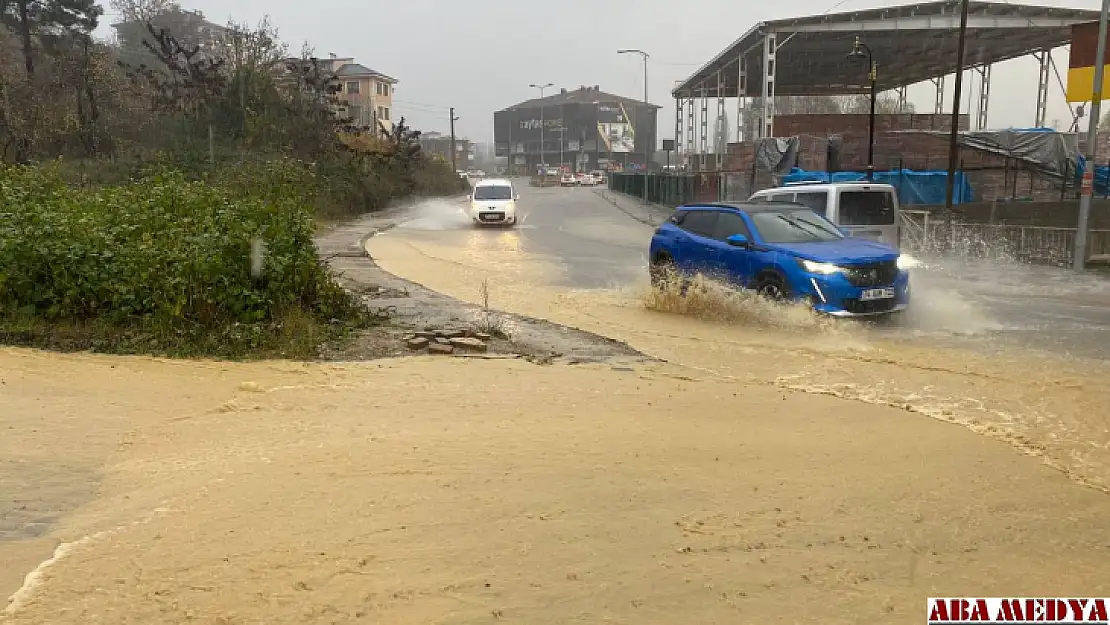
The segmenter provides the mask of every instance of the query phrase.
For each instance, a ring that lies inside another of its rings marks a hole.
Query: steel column
[[[929,80],[935,85],[935,99],[934,114],[939,115],[943,114],[944,96],[944,87],[945,77],[941,76]]]
[[[696,153],[695,146],[695,100],[691,97],[686,99],[686,130],[685,134],[686,142],[686,153],[685,162],[689,165],[694,164],[690,156]]]
[[[682,122],[683,118],[683,107],[684,99],[676,97],[675,100],[676,111],[675,124],[675,133],[674,137],[675,145],[675,151],[676,157],[682,152],[683,148]]]
[[[774,111],[775,89],[776,55],[777,48],[776,39],[776,33],[771,32],[764,35],[763,52],[763,64],[762,105],[760,138],[766,138],[774,136]]]
[[[708,93],[704,83],[700,87],[700,97],[701,101],[700,108],[700,118],[699,151],[699,170],[704,171],[707,163],[707,155],[709,146],[708,139]]]
[[[736,130],[736,134],[737,142],[743,142],[745,138],[745,125],[747,121],[746,110],[747,75],[746,58],[742,54],[738,59],[738,86]]]
[[[898,113],[904,113],[907,107],[907,86],[898,87],[896,91],[898,99],[897,109]]]
[[[1052,59],[1049,49],[1044,49],[1035,55],[1039,61],[1039,72],[1035,120],[1034,125],[1039,128],[1044,127],[1046,122],[1047,103],[1049,92],[1049,79]]]
[[[979,131],[986,129],[987,125],[991,72],[991,64],[984,64],[974,69],[979,73],[981,81],[980,82],[979,101],[977,107],[977,114],[976,127]]]
[[[714,152],[716,156],[716,165],[715,169],[720,169],[723,162],[723,156],[727,149],[728,141],[726,103],[724,95],[724,81],[722,71],[717,71],[717,118],[715,130],[714,145]]]

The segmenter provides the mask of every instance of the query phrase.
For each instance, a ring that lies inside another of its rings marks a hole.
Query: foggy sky
[[[492,141],[492,112],[537,95],[529,83],[551,83],[568,89],[598,84],[603,91],[638,99],[644,97],[640,56],[615,54],[618,48],[640,48],[651,54],[648,79],[650,101],[661,105],[659,138],[673,136],[674,102],[669,93],[675,81],[684,79],[760,21],[831,12],[859,10],[908,3],[877,0],[798,0],[788,3],[747,0],[640,0],[620,3],[597,0],[563,0],[559,2],[532,2],[517,0],[412,0],[388,2],[375,0],[181,0],[182,7],[201,10],[212,22],[225,23],[229,18],[253,24],[267,14],[295,54],[307,40],[319,55],[353,56],[360,63],[398,79],[393,119],[403,117],[420,130],[447,132],[449,107],[456,107],[458,133],[475,141]],[[1031,126],[1035,118],[1037,62],[1026,57],[993,66],[989,127]],[[1060,89],[1052,76],[1047,121],[1058,120],[1065,131],[1072,120]],[[933,87],[927,83],[910,88],[909,97],[919,112],[933,112]],[[1096,0],[1038,0],[1029,4],[1098,9]],[[978,82],[964,79],[964,106],[978,95]],[[1066,80],[1067,52],[1064,48],[1054,53],[1058,69]],[[951,80],[947,81],[946,109],[951,109]],[[115,21],[109,13],[103,22]]]

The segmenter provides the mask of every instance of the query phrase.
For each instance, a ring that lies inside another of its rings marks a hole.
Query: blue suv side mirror
[[[736,234],[729,236],[726,240],[731,246],[738,247],[748,247],[750,244],[749,239],[745,235],[741,234]]]

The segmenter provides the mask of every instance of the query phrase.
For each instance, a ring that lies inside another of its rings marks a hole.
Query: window
[[[390,120],[390,108],[388,107],[383,107],[384,117],[385,120],[388,121]]]
[[[770,196],[769,201],[772,202],[793,202],[794,193],[789,193],[785,194],[779,193],[781,194],[775,194]]]
[[[390,95],[390,86],[388,83],[378,82],[376,85],[376,91],[377,95],[387,96]]]
[[[843,239],[844,235],[828,220],[809,210],[800,208],[796,210],[780,210],[754,212],[750,213],[753,224],[763,240],[768,243],[797,243]]]
[[[379,106],[377,108],[377,117],[382,120],[386,120],[384,113],[383,107]]]
[[[347,93],[352,94],[360,94],[360,83],[356,81],[350,81],[346,83],[346,87]]]
[[[823,190],[818,192],[799,192],[796,196],[795,202],[803,205],[813,210],[821,215],[827,214],[827,207],[828,193]]]
[[[362,124],[362,106],[348,106],[348,112],[349,116],[353,124],[358,125]]]
[[[509,200],[513,199],[512,187],[503,185],[487,185],[483,186],[478,186],[474,187],[473,200],[485,200],[489,201],[500,200]]]
[[[882,225],[894,225],[896,221],[893,195],[887,190],[863,191],[865,190],[851,191],[845,190],[840,193],[839,199],[838,220],[840,224],[846,226],[863,225],[867,226]]]
[[[718,216],[718,212],[706,210],[696,210],[687,212],[681,224],[682,228],[694,234],[706,237],[710,237],[714,236]]]
[[[738,213],[728,212],[721,212],[718,217],[714,236],[714,238],[724,242],[729,237],[736,234],[741,234],[751,239],[749,230],[743,219]]]

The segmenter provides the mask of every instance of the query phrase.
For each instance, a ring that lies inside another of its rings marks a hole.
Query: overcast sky
[[[448,126],[448,107],[456,107],[458,133],[476,141],[492,141],[492,112],[536,95],[529,83],[549,83],[568,88],[596,84],[607,92],[641,99],[643,92],[642,64],[638,56],[616,54],[617,48],[640,48],[652,55],[648,74],[651,101],[661,105],[660,138],[673,135],[674,104],[669,89],[721,51],[759,21],[830,12],[858,10],[907,3],[878,0],[797,0],[789,3],[728,0],[640,0],[628,4],[590,0],[563,0],[557,3],[514,0],[408,0],[402,1],[358,0],[180,0],[183,7],[200,10],[212,21],[223,24],[229,19],[254,23],[267,14],[295,52],[304,41],[314,45],[319,56],[335,53],[397,78],[394,119],[403,115],[417,129],[445,132]],[[1037,62],[1025,57],[992,68],[990,127],[1029,126],[1034,122]],[[1053,77],[1047,123],[1057,120],[1065,131],[1071,120],[1062,92]],[[910,98],[921,113],[933,111],[933,87],[927,83],[910,89]],[[1030,4],[1099,9],[1096,0],[1038,0]],[[1066,79],[1067,50],[1058,50],[1054,55],[1062,76]],[[965,78],[965,101],[979,89],[975,81],[969,94]]]

